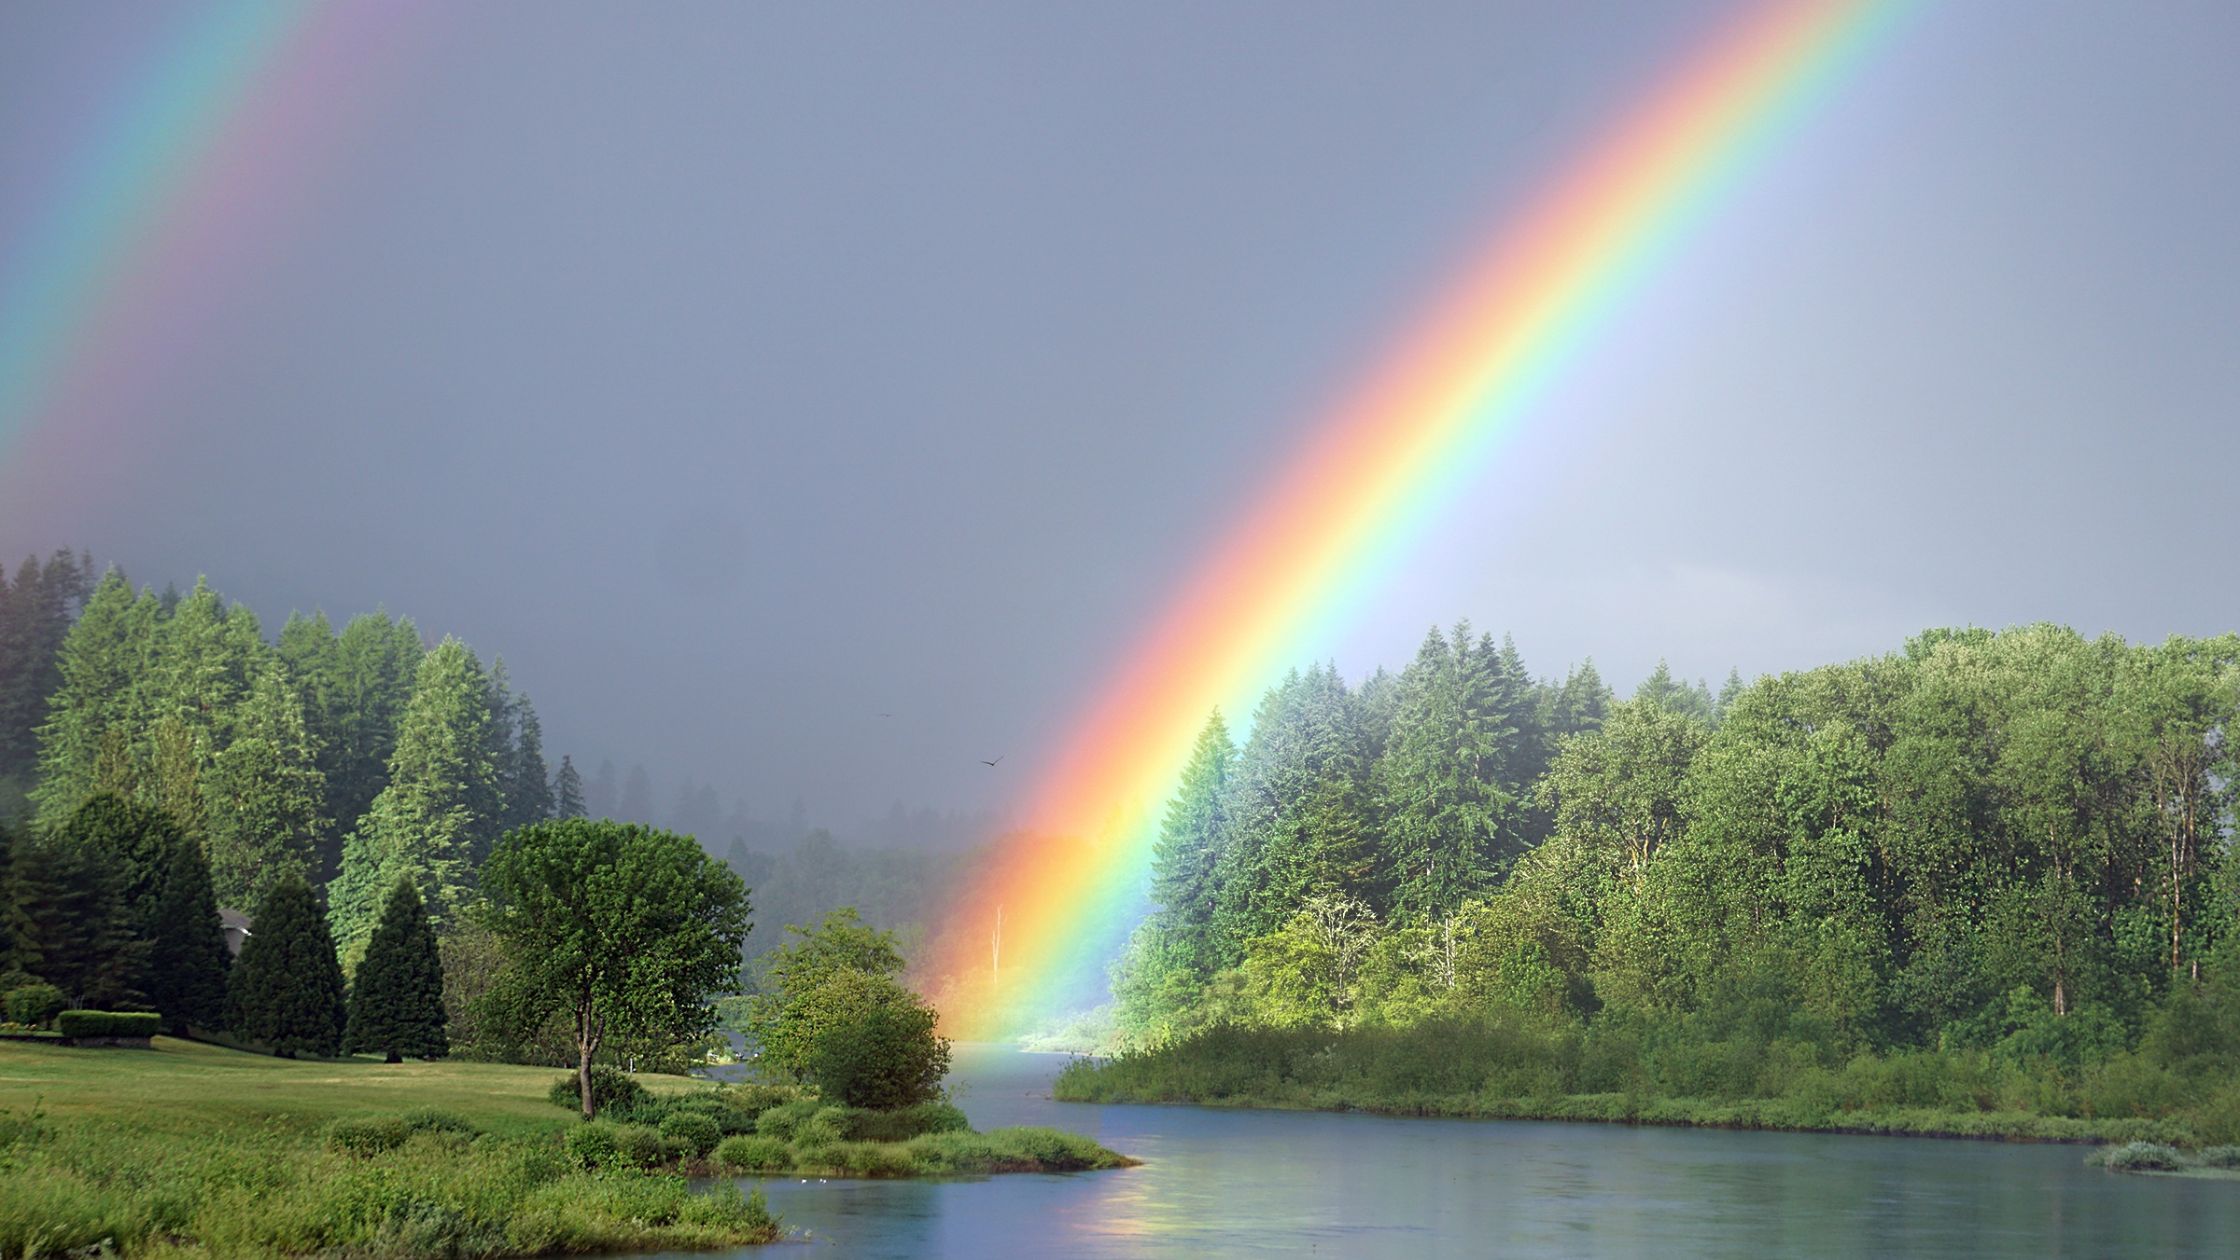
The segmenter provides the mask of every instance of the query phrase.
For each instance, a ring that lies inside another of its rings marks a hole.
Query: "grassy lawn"
[[[152,1050],[89,1049],[0,1041],[0,1256],[88,1255],[104,1246],[127,1256],[506,1256],[728,1246],[776,1239],[777,1223],[730,1184],[693,1195],[680,1175],[627,1168],[588,1169],[568,1156],[562,1137],[577,1122],[544,1097],[558,1070],[469,1063],[384,1064],[376,1060],[291,1061],[158,1037]],[[415,1118],[410,1134],[378,1152],[337,1149],[326,1138],[335,1120]],[[647,1078],[656,1091],[689,1090],[690,1081]]]

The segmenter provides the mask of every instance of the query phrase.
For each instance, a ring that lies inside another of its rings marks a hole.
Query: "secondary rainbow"
[[[1083,1000],[1144,910],[1158,815],[1208,711],[1220,705],[1234,724],[1281,673],[1326,655],[1336,629],[1531,411],[1553,381],[1731,187],[1851,72],[1894,26],[1909,0],[1809,0],[1758,6],[1716,34],[1506,224],[1358,389],[1313,429],[1305,446],[1198,566],[1070,729],[1070,739],[1028,801],[1027,826],[957,900],[932,958],[950,1034],[977,1038],[1012,1033]]]
[[[47,167],[18,173],[31,196],[0,243],[0,472],[6,493],[82,499],[95,485],[57,486],[37,450],[102,449],[105,441],[162,429],[163,398],[178,385],[174,371],[209,336],[213,315],[246,277],[277,263],[292,232],[317,220],[307,209],[324,182],[319,176],[350,152],[349,117],[392,92],[399,45],[428,23],[406,19],[427,9],[420,4],[316,4],[309,0],[216,0],[149,15],[132,28],[142,41],[97,109],[46,124],[54,139]]]

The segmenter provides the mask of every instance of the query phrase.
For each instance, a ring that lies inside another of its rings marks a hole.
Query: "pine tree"
[[[633,764],[626,776],[614,817],[619,821],[634,822],[651,825],[653,812],[653,795],[650,777],[643,764]]]
[[[561,765],[554,778],[553,793],[555,800],[553,816],[562,819],[588,816],[582,777],[573,765],[569,756],[564,755]]]
[[[207,844],[213,882],[221,903],[237,907],[257,904],[286,871],[295,870],[309,877],[316,872],[318,839],[325,831],[323,778],[301,700],[277,661],[265,664],[234,723],[235,735],[204,777],[201,791],[207,818]]]
[[[1224,834],[1222,809],[1230,770],[1236,756],[1223,715],[1216,708],[1198,736],[1175,797],[1168,803],[1154,857],[1152,896],[1159,906],[1155,930],[1164,937],[1164,954],[1202,980],[1215,970],[1216,958],[1211,936],[1216,897],[1214,878]]]
[[[588,784],[585,796],[587,816],[597,818],[614,818],[617,812],[619,793],[617,772],[611,760],[603,758]],[[801,833],[795,833],[789,840],[798,839]]]
[[[64,639],[57,662],[60,681],[50,698],[47,715],[38,728],[38,785],[30,794],[41,822],[59,824],[95,791],[106,742],[112,764],[119,761],[133,698],[153,647],[155,608],[153,597],[137,598],[121,573],[111,568],[94,590],[77,622]]]
[[[211,1029],[224,1027],[230,962],[209,869],[199,845],[186,839],[174,846],[153,916],[147,998],[164,1015],[175,1036],[187,1036],[191,1025]]]
[[[409,879],[400,879],[392,890],[351,988],[343,1047],[346,1053],[381,1052],[389,1063],[399,1063],[406,1054],[430,1060],[448,1053],[442,970],[436,939],[421,898]]]
[[[489,715],[483,730],[483,748],[492,773],[488,786],[468,805],[477,820],[470,847],[469,863],[478,868],[499,836],[508,829],[515,804],[512,794],[517,787],[515,763],[520,712],[503,656],[494,658],[485,679]]]
[[[1590,657],[1569,674],[1552,700],[1546,725],[1551,741],[1600,728],[1608,714],[1612,699],[1610,690],[1602,681]]]
[[[271,1050],[277,1057],[292,1058],[301,1053],[331,1058],[338,1051],[346,1017],[343,977],[325,917],[314,893],[300,875],[289,873],[279,881],[258,908],[249,935],[231,973],[228,996],[228,1025],[237,1035]]]
[[[1401,680],[1401,699],[1385,756],[1375,764],[1373,778],[1383,825],[1383,881],[1393,914],[1405,920],[1436,921],[1485,888],[1520,846],[1513,789],[1507,782],[1517,755],[1516,709],[1522,702],[1522,685],[1488,637],[1473,644],[1466,625],[1456,627],[1451,643],[1434,628]]]
[[[352,962],[361,955],[389,890],[400,877],[410,878],[421,891],[432,920],[442,925],[472,886],[477,838],[491,821],[477,816],[474,810],[495,800],[494,769],[486,755],[485,733],[489,715],[487,685],[471,650],[449,637],[423,659],[410,703],[401,721],[390,767],[390,780],[345,842],[342,869],[333,887],[335,935]]]
[[[376,612],[353,618],[338,636],[321,643],[312,629],[298,631],[297,648],[290,659],[291,679],[305,698],[307,723],[317,746],[329,822],[318,848],[318,879],[331,880],[338,874],[344,835],[362,818],[387,782],[399,721],[408,704],[424,651],[413,623]],[[290,656],[288,638],[283,631],[282,655]],[[314,623],[324,630],[324,617]]]
[[[80,606],[90,594],[93,580],[89,559],[59,549],[43,563],[26,556],[12,585],[0,571],[0,819],[26,817],[38,759],[38,728],[47,716],[49,700],[62,684],[58,657]]]
[[[15,921],[18,956],[26,970],[62,990],[73,1006],[116,1010],[136,1005],[143,998],[137,984],[144,973],[147,947],[134,933],[125,908],[118,871],[101,850],[75,845],[51,834],[17,846],[11,872],[19,915]]]
[[[541,743],[541,724],[527,695],[517,695],[514,702],[515,734],[513,746],[508,750],[507,773],[504,793],[506,800],[505,831],[552,818],[555,806]]]

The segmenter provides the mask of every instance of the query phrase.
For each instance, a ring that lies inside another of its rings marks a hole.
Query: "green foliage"
[[[646,1101],[649,1096],[644,1086],[633,1077],[615,1068],[600,1065],[592,1067],[589,1077],[594,1102],[593,1111],[611,1108],[628,1109]],[[577,1074],[572,1073],[555,1081],[546,1095],[552,1104],[582,1111],[581,1082]]]
[[[760,1112],[755,1123],[755,1132],[759,1135],[787,1141],[804,1140],[838,1141],[843,1136],[834,1117],[815,1127],[813,1134],[804,1133],[805,1127],[831,1107],[820,1099],[811,1097],[798,1099],[766,1108]]]
[[[2183,1154],[2171,1146],[2153,1142],[2136,1141],[2125,1144],[2107,1152],[2103,1161],[2106,1167],[2119,1171],[2172,1171],[2187,1166]]]
[[[71,843],[61,835],[48,835],[14,846],[9,874],[14,904],[13,929],[19,966],[61,989],[74,1004],[107,1006],[137,1005],[144,996],[137,987],[146,972],[147,945],[136,936],[122,896],[122,872],[109,854],[101,849]]]
[[[685,1143],[693,1156],[706,1155],[723,1136],[722,1127],[713,1116],[688,1110],[674,1109],[659,1122],[658,1130],[663,1139],[678,1139]]]
[[[738,877],[710,859],[688,838],[631,824],[570,819],[537,824],[512,832],[499,843],[482,873],[490,927],[504,946],[507,962],[492,993],[492,1006],[507,1011],[514,1027],[532,1027],[557,1013],[569,1022],[583,1071],[607,1040],[673,1044],[697,1039],[713,1029],[712,995],[736,990],[741,946],[749,930],[746,891]],[[596,1094],[586,1101],[586,1115],[595,1114]]]
[[[233,905],[256,905],[284,874],[291,870],[307,878],[318,874],[318,845],[327,828],[325,780],[318,768],[314,738],[305,718],[303,701],[275,659],[260,669],[233,724],[231,741],[213,757],[201,784],[213,884],[221,901]]]
[[[326,920],[314,894],[298,874],[286,874],[260,906],[229,981],[228,1026],[234,1033],[285,1058],[305,1053],[329,1058],[339,1051],[346,1018],[344,982]]]
[[[792,1152],[787,1142],[781,1139],[750,1134],[725,1137],[713,1149],[713,1160],[719,1168],[734,1172],[762,1172],[789,1169],[793,1163]]]
[[[55,1029],[65,1038],[149,1038],[161,1032],[162,1020],[158,1014],[143,1012],[111,1012],[87,1010],[62,1010],[54,1016]]]
[[[232,958],[225,942],[210,875],[200,845],[190,839],[175,844],[154,908],[146,986],[149,1003],[163,1014],[173,1034],[185,1036],[192,1026],[217,1030],[225,1025],[227,984]]]
[[[443,928],[463,904],[473,883],[475,859],[498,823],[496,773],[488,745],[491,714],[488,683],[471,649],[449,637],[419,661],[410,701],[400,717],[386,784],[344,842],[341,869],[332,888],[336,937],[352,961],[362,954],[385,899],[400,877],[419,889],[431,921]]]
[[[817,1087],[825,1097],[848,1107],[900,1108],[935,1098],[949,1065],[949,1043],[935,1033],[936,1017],[932,1008],[895,978],[904,964],[890,934],[865,927],[852,909],[832,912],[815,932],[789,926],[789,943],[772,952],[767,967],[774,991],[756,996],[749,1006],[748,1033],[758,1041],[765,1063]]]
[[[392,1063],[407,1055],[426,1059],[441,1058],[448,1052],[442,969],[436,939],[417,890],[408,880],[397,881],[351,987],[343,1045],[346,1052],[380,1052]]]
[[[47,983],[34,983],[13,988],[6,993],[4,1003],[7,1020],[15,1024],[38,1027],[47,1026],[67,1005],[67,998],[59,988]]]
[[[760,1049],[762,1062],[798,1079],[806,1079],[809,1054],[824,1017],[816,998],[831,976],[852,971],[885,978],[899,975],[905,965],[892,933],[868,927],[852,907],[830,911],[816,930],[788,924],[784,942],[765,956],[765,990],[750,997],[745,1030]]]

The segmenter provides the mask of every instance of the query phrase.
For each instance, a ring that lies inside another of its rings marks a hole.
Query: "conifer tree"
[[[1467,625],[1457,626],[1451,643],[1434,628],[1401,680],[1401,699],[1386,754],[1373,771],[1384,834],[1384,881],[1395,916],[1420,922],[1438,920],[1484,888],[1509,855],[1503,851],[1516,839],[1514,791],[1507,781],[1518,738],[1511,706],[1521,703],[1521,680],[1513,680],[1489,638],[1472,643]]]
[[[1236,754],[1224,718],[1216,708],[1198,736],[1175,797],[1168,804],[1157,843],[1152,880],[1152,897],[1160,905],[1155,930],[1164,937],[1165,955],[1203,980],[1215,970],[1216,960],[1211,934],[1216,897],[1214,878],[1223,838],[1223,807],[1229,773]]]
[[[112,568],[100,581],[61,646],[57,664],[60,680],[50,699],[48,713],[38,729],[38,786],[29,794],[42,823],[59,824],[95,791],[106,744],[113,764],[120,761],[129,717],[153,643],[156,620],[153,596],[139,599],[121,573]]]
[[[228,973],[232,959],[226,947],[210,873],[200,846],[190,839],[174,844],[153,917],[147,998],[164,1017],[175,1035],[187,1036],[191,1025],[215,1030],[225,1024]]]
[[[137,985],[145,970],[146,946],[134,933],[124,905],[118,872],[103,852],[48,835],[17,846],[10,872],[20,913],[16,920],[17,954],[26,970],[62,990],[73,1006],[114,1009],[136,1005],[143,997]]]
[[[346,1053],[381,1052],[389,1063],[399,1063],[405,1055],[428,1059],[443,1057],[448,1051],[442,969],[437,943],[421,898],[409,879],[399,879],[392,890],[351,988],[343,1047]]]
[[[234,739],[214,760],[202,783],[212,881],[223,904],[239,907],[257,904],[286,870],[298,870],[308,878],[316,873],[318,839],[325,829],[323,780],[301,700],[276,660],[261,668],[234,724]]]
[[[553,790],[555,800],[553,816],[562,819],[588,816],[582,777],[573,765],[570,757],[564,754],[561,765],[555,776]]]
[[[541,724],[527,695],[516,695],[514,703],[515,733],[513,746],[508,750],[507,772],[504,793],[506,804],[504,831],[547,820],[554,815],[555,804],[541,743]]]
[[[50,696],[62,685],[58,656],[80,606],[90,594],[94,577],[90,560],[59,549],[43,563],[27,555],[11,584],[0,571],[0,819],[26,817],[38,759],[38,728],[47,716]]]
[[[473,885],[477,838],[493,821],[476,815],[476,807],[495,801],[494,773],[484,742],[489,715],[487,684],[470,649],[449,637],[422,660],[410,705],[401,720],[390,767],[390,780],[345,843],[342,868],[333,888],[335,934],[352,963],[361,955],[389,890],[400,877],[409,878],[421,891],[431,919],[441,926]]]
[[[236,1034],[286,1059],[303,1053],[332,1058],[339,1048],[346,1017],[343,977],[326,920],[315,894],[299,874],[288,873],[279,880],[258,908],[249,935],[231,973],[228,996],[228,1025]]]
[[[615,819],[622,821],[650,824],[653,812],[653,796],[650,776],[643,765],[634,763],[625,778],[619,799],[615,806]]]
[[[354,827],[387,782],[400,717],[408,704],[424,650],[414,623],[377,612],[352,618],[339,635],[321,642],[317,631],[327,628],[323,617],[298,632],[292,655],[287,631],[283,630],[282,655],[290,660],[291,679],[305,699],[307,722],[317,747],[329,822],[317,850],[318,878],[331,881],[339,870],[343,836]]]

